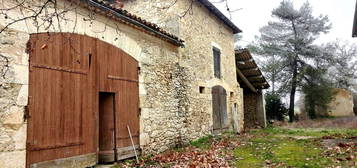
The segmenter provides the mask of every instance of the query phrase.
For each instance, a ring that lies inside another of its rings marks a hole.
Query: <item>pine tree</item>
[[[267,56],[274,56],[278,58],[282,68],[278,75],[280,79],[284,79],[286,81],[279,87],[290,93],[289,116],[289,120],[290,122],[294,121],[294,111],[295,93],[301,82],[304,75],[303,67],[309,65],[312,60],[319,59],[318,55],[320,54],[320,48],[313,43],[318,38],[321,33],[327,33],[331,26],[328,17],[321,15],[317,17],[312,15],[312,8],[308,2],[304,3],[299,9],[295,9],[292,0],[285,0],[280,3],[280,5],[272,11],[273,21],[269,21],[268,24],[260,29],[260,37],[257,38],[257,42],[260,55]]]
[[[353,85],[354,87],[357,83],[356,78],[357,80],[357,45],[353,44],[349,44],[348,42],[342,42],[338,40],[337,41],[331,42],[324,45],[323,44],[323,49],[325,52],[329,52],[333,56],[328,65],[328,73],[329,77],[336,88],[341,88],[354,91],[353,90]]]
[[[302,92],[304,93],[305,107],[306,111],[311,119],[315,119],[315,118],[319,117],[316,112],[317,109],[321,110],[320,111],[320,115],[328,116],[327,115],[329,114],[321,114],[322,111],[326,111],[326,108],[333,98],[334,92],[332,86],[333,86],[327,74],[327,67],[312,67],[306,66],[304,69],[304,81],[302,84]]]

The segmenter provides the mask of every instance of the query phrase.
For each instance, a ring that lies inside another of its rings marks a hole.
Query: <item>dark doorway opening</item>
[[[104,92],[100,92],[99,95],[99,154],[98,159],[99,163],[107,163],[114,162],[117,160],[116,153],[116,139],[115,141],[116,134],[115,127],[116,129],[115,122],[115,95],[114,93]]]

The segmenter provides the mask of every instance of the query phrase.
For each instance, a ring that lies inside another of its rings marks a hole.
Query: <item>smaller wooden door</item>
[[[226,128],[228,125],[227,120],[228,122],[227,115],[227,107],[226,94],[226,90],[221,86],[214,86],[212,89],[212,99],[213,117],[213,129],[216,130],[220,130]]]
[[[98,158],[100,163],[105,163],[112,162],[116,161],[115,154],[115,145],[116,147],[115,134],[115,94],[113,93],[100,92],[99,95],[99,158]]]

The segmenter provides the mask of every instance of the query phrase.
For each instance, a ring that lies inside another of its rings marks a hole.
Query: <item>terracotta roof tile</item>
[[[184,47],[184,41],[178,37],[166,31],[157,25],[153,23],[149,22],[144,19],[129,12],[125,10],[120,8],[116,8],[112,5],[106,1],[100,0],[80,0],[85,6],[86,7],[90,8],[94,7],[96,8],[96,12],[100,12],[106,15],[107,16],[120,21],[124,23],[139,29],[143,30],[148,33],[152,35],[160,38],[173,44],[177,46]],[[76,1],[74,0],[68,0],[74,2]]]

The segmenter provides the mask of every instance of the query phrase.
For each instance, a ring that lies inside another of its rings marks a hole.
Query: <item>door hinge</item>
[[[32,50],[32,44],[29,40],[26,44],[26,46],[25,53],[30,54]]]
[[[142,73],[141,72],[141,67],[137,67],[138,74]]]

